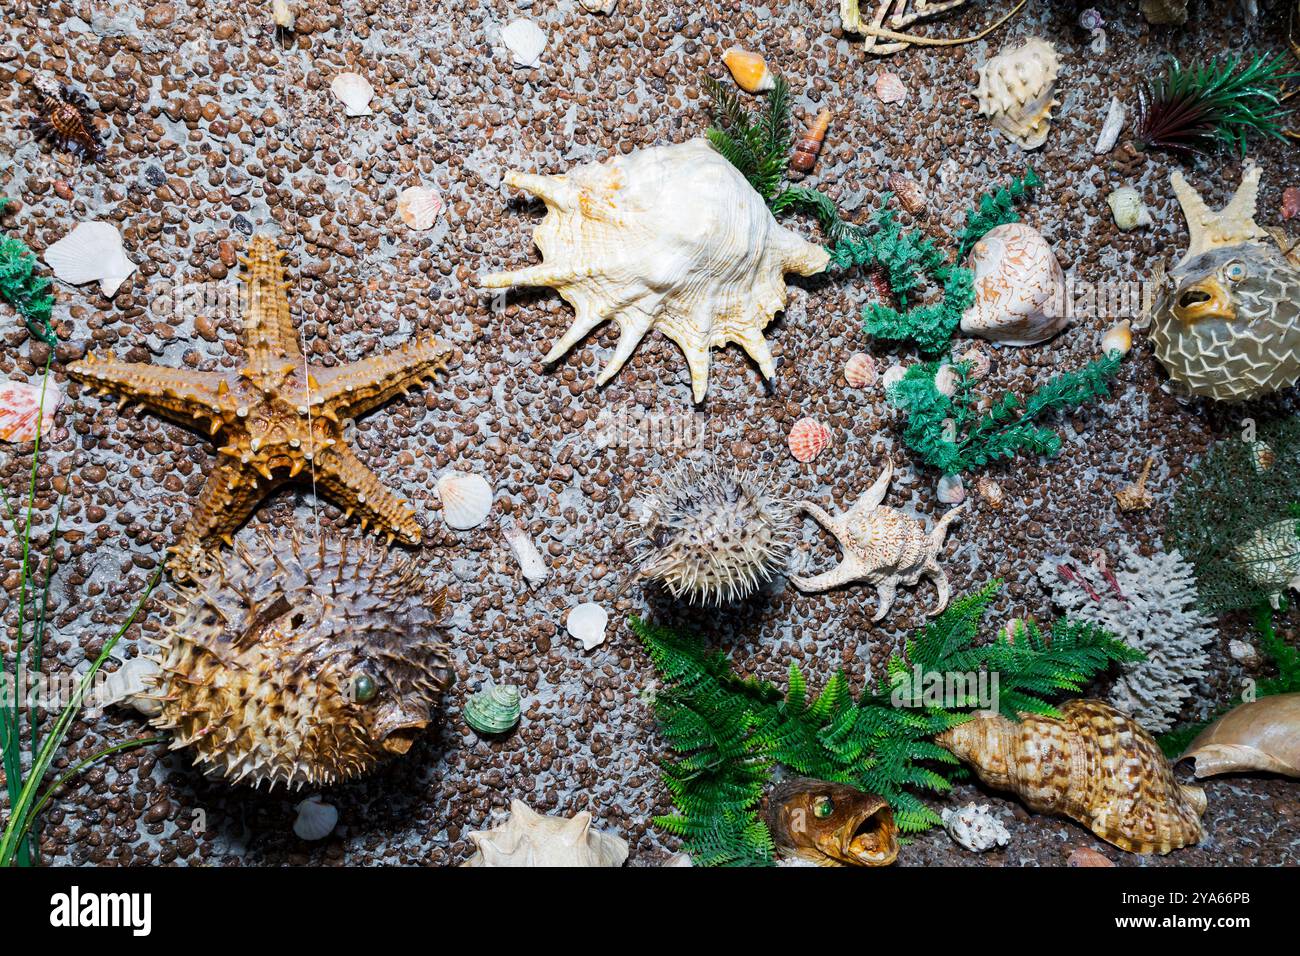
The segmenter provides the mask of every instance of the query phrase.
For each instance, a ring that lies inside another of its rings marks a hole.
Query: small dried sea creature
[[[125,253],[120,232],[110,223],[96,220],[80,223],[66,236],[47,247],[42,257],[53,270],[56,278],[75,286],[94,281],[99,283],[101,293],[108,298],[114,297],[122,284],[137,268]]]
[[[1059,59],[1052,44],[1035,38],[1014,49],[992,58],[980,69],[977,96],[980,114],[989,117],[998,131],[1025,150],[1037,149],[1045,143],[1051,128],[1052,109],[1060,103],[1053,97],[1060,66]]]
[[[797,421],[792,427],[787,440],[788,446],[793,457],[800,463],[809,463],[832,443],[832,432],[828,427],[813,418],[805,417]]]
[[[803,135],[795,142],[790,165],[793,170],[803,173],[809,173],[815,164],[833,115],[829,109],[822,109]]]
[[[620,867],[627,860],[628,844],[622,839],[594,828],[591,812],[583,811],[569,819],[538,814],[521,801],[512,799],[510,817],[506,822],[490,830],[469,832],[467,836],[476,850],[462,865],[468,867]]]
[[[732,47],[724,52],[722,59],[738,86],[750,93],[764,92],[773,89],[775,78],[761,55],[738,47]]]
[[[1238,706],[1200,733],[1178,760],[1193,760],[1195,777],[1200,778],[1226,773],[1265,771],[1300,779],[1300,693],[1288,693],[1266,697]]]
[[[1006,828],[991,812],[988,804],[971,803],[959,808],[944,808],[940,813],[946,832],[957,844],[972,852],[983,852],[1008,845],[1011,836]]]
[[[797,506],[810,515],[839,542],[844,555],[837,567],[813,577],[791,576],[790,581],[802,591],[819,592],[853,582],[862,582],[876,586],[880,604],[872,620],[880,621],[891,608],[899,585],[914,585],[925,575],[934,579],[938,592],[938,601],[929,616],[940,614],[949,602],[949,587],[946,574],[938,562],[949,524],[958,517],[965,504],[959,505],[948,512],[927,532],[921,522],[897,509],[882,506],[893,475],[892,461],[887,461],[885,469],[875,483],[849,511],[834,517],[812,502],[798,502]]]
[[[822,866],[885,866],[894,862],[898,854],[898,832],[891,808],[883,798],[848,785],[805,778],[794,778],[779,783],[766,798],[766,819],[776,851],[783,857],[794,857]]]
[[[1154,498],[1147,488],[1147,484],[1154,461],[1154,457],[1148,457],[1136,481],[1132,482],[1115,492],[1115,496],[1119,509],[1124,512],[1129,512],[1150,509],[1154,503]]]
[[[864,50],[877,55],[888,55],[915,45],[934,47],[958,46],[978,41],[996,31],[1024,7],[1027,0],[1020,0],[1005,14],[977,34],[954,38],[934,38],[906,32],[917,23],[964,6],[969,0],[872,0],[876,5],[870,20],[864,20],[861,11],[861,0],[840,0],[840,17],[844,31],[865,35]]]
[[[489,684],[486,688],[470,696],[464,705],[463,716],[472,729],[483,735],[504,734],[517,725],[521,716],[521,698],[519,689],[514,685]]]
[[[89,158],[96,163],[105,160],[106,152],[101,132],[92,120],[89,104],[84,94],[47,76],[38,76],[31,82],[39,101],[40,113],[30,124],[36,138],[49,141],[56,148],[71,153],[79,159]]]
[[[1200,819],[1207,806],[1203,789],[1178,783],[1154,738],[1129,717],[1101,700],[1071,700],[1060,706],[1061,718],[1022,714],[1020,723],[988,711],[935,737],[936,742],[973,767],[978,778],[992,788],[1013,792],[1033,811],[1069,817],[1088,827],[1097,836],[1130,853],[1163,853],[1199,842],[1202,832]]]

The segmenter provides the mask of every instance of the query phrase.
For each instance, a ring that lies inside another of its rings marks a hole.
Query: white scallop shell
[[[571,609],[566,619],[566,628],[572,637],[578,640],[585,650],[591,650],[605,642],[608,622],[608,612],[598,604],[591,602],[577,605]]]
[[[541,54],[547,43],[547,36],[536,23],[528,19],[520,18],[512,21],[500,30],[500,38],[512,55],[514,64],[519,67],[531,68],[539,66]]]
[[[549,574],[549,570],[541,554],[529,533],[512,522],[503,524],[503,533],[513,553],[525,580],[532,588],[545,582]]]
[[[778,224],[765,203],[733,165],[701,138],[678,145],[648,148],[551,177],[510,171],[505,182],[542,198],[548,212],[533,234],[544,261],[541,265],[481,277],[484,287],[543,286],[554,288],[576,309],[576,320],[543,359],[553,364],[603,321],[614,320],[621,332],[614,355],[595,380],[601,385],[614,376],[652,328],[659,331],[681,347],[689,367],[694,401],[701,402],[707,390],[712,350],[736,342],[751,356],[766,379],[774,376],[774,360],[762,330],[787,301],[786,272],[812,275],[826,268],[829,253]]]
[[[68,235],[49,246],[43,254],[43,259],[53,270],[57,278],[72,285],[79,285],[98,280],[103,295],[111,299],[127,277],[135,271],[136,265],[126,256],[119,231],[110,223],[99,221],[79,223]]]
[[[994,126],[1008,138],[1028,151],[1043,145],[1050,131],[1052,108],[1060,104],[1053,97],[1055,82],[1059,72],[1059,59],[1052,44],[1040,39],[1031,39],[1021,46],[992,58],[980,69],[977,96],[980,114],[991,117]]]
[[[443,519],[450,528],[457,530],[473,529],[486,520],[493,504],[493,490],[490,484],[478,474],[450,470],[438,479],[437,488],[442,504]]]
[[[319,795],[314,795],[297,804],[297,816],[293,825],[293,831],[301,839],[308,841],[317,841],[325,838],[333,832],[337,824],[339,816],[337,808],[322,801]]]
[[[413,186],[404,190],[398,197],[397,208],[399,215],[408,226],[417,231],[423,231],[432,228],[444,207],[444,202],[438,191],[422,186]]]
[[[335,97],[343,103],[346,115],[350,117],[363,116],[372,114],[369,104],[374,95],[374,89],[368,80],[363,76],[354,72],[341,72],[331,81],[330,88]]]
[[[974,272],[976,303],[962,316],[961,325],[962,332],[1005,344],[1019,346],[1042,343],[1062,331],[1070,322],[1069,310],[1065,308],[1065,276],[1049,243],[1034,229],[1021,222],[997,226],[977,242],[971,253],[968,265]]]
[[[19,443],[35,440],[39,432],[43,444],[61,437],[55,435],[55,415],[63,400],[63,392],[52,379],[43,383],[29,384],[24,382],[6,381],[0,384],[0,441]]]
[[[959,504],[965,500],[966,493],[961,475],[945,475],[940,478],[937,487],[937,497],[943,504]]]

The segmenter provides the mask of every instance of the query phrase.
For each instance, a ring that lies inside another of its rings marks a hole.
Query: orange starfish
[[[219,443],[220,455],[201,493],[191,520],[173,551],[172,571],[184,574],[202,554],[202,546],[215,538],[230,544],[232,535],[268,493],[291,479],[310,476],[314,486],[343,507],[347,516],[357,513],[364,529],[369,522],[391,539],[418,545],[422,532],[409,505],[385,488],[347,445],[342,422],[366,413],[445,368],[449,348],[430,337],[356,363],[329,368],[306,364],[291,320],[281,254],[271,237],[254,237],[243,261],[248,295],[242,339],[247,359],[237,372],[202,372],[88,357],[67,369],[72,378],[98,388],[101,395],[112,392],[189,426],[205,422],[206,432]]]

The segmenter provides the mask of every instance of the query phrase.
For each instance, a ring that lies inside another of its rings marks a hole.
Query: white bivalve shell
[[[444,207],[444,202],[437,191],[423,186],[413,186],[404,190],[398,197],[397,208],[400,218],[411,228],[417,231],[424,231],[433,227]]]
[[[330,88],[335,97],[343,103],[346,116],[352,117],[363,116],[372,114],[369,104],[374,95],[373,87],[365,77],[353,72],[341,72],[331,81]]]
[[[500,38],[510,52],[515,66],[525,68],[539,67],[541,55],[547,43],[546,35],[537,24],[528,19],[520,18],[512,21],[500,30]]]
[[[584,650],[591,650],[605,642],[608,622],[608,612],[597,603],[588,602],[572,607],[566,619],[566,628],[571,635],[582,644]]]
[[[1028,151],[1043,145],[1050,131],[1052,108],[1060,104],[1054,97],[1055,82],[1059,73],[1059,59],[1052,44],[1040,39],[1031,39],[1021,46],[992,58],[980,69],[977,96],[980,114],[991,118],[994,126],[1009,139]]]
[[[703,138],[677,145],[649,148],[600,163],[579,166],[564,175],[542,176],[511,171],[505,182],[542,198],[548,213],[533,234],[544,261],[540,266],[482,276],[484,287],[543,286],[555,288],[577,313],[575,322],[543,359],[554,363],[598,325],[610,319],[620,327],[620,337],[614,355],[596,379],[602,385],[616,374],[648,332],[654,328],[678,344],[687,359],[695,402],[706,397],[710,367],[710,350],[735,341],[754,359],[765,379],[774,375],[774,362],[762,330],[787,301],[784,274],[813,275],[828,264],[828,252],[781,226],[743,176]]]
[[[98,280],[103,296],[112,298],[125,280],[135,271],[136,265],[126,256],[119,231],[111,224],[100,221],[79,223],[68,235],[49,246],[43,254],[44,261],[52,268],[57,278],[72,285],[79,285]]]
[[[456,530],[467,530],[476,527],[486,519],[491,509],[493,498],[493,488],[481,475],[451,470],[438,479],[437,488],[443,506],[442,511],[444,520],[449,527]]]
[[[570,818],[542,816],[517,799],[512,801],[509,819],[494,829],[467,833],[476,851],[461,865],[467,867],[620,867],[627,860],[628,846],[625,840],[594,828],[591,812],[583,811]]]
[[[963,332],[1007,345],[1022,346],[1042,343],[1062,331],[1070,322],[1069,310],[1065,308],[1065,276],[1050,245],[1036,230],[1022,223],[1011,223],[996,227],[975,244],[967,265],[974,272],[975,304],[962,316],[961,327]]]
[[[339,816],[337,808],[322,801],[319,795],[314,795],[297,804],[297,815],[293,827],[294,833],[301,839],[308,841],[315,841],[323,839],[330,835],[336,827]]]

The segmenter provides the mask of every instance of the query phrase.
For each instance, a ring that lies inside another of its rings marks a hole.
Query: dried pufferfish
[[[785,273],[811,275],[822,271],[830,261],[826,250],[782,227],[743,176],[704,139],[695,139],[682,144],[644,149],[600,163],[582,165],[561,176],[543,176],[511,171],[505,182],[542,198],[548,213],[533,233],[544,264],[515,271],[489,274],[480,278],[483,287],[544,286],[554,288],[576,309],[576,321],[542,360],[553,364],[601,322],[612,319],[621,329],[614,355],[597,377],[597,385],[612,379],[652,327],[677,343],[687,358],[695,403],[706,397],[711,350],[735,341],[752,357],[767,380],[774,375],[774,361],[762,332],[775,313],[786,305]]]
[[[1284,254],[1269,232],[1254,223],[1261,171],[1251,164],[1230,204],[1215,213],[1177,170],[1171,180],[1185,214],[1191,238],[1188,253],[1170,273],[1172,286],[1153,308],[1151,337],[1156,356],[1174,381],[1191,394],[1231,402],[1254,399],[1295,384],[1300,378],[1300,257]]]
[[[386,756],[404,754],[431,719],[431,712],[454,679],[449,647],[438,639],[436,624],[445,596],[428,592],[426,571],[413,559],[361,541],[325,535],[318,544],[268,536],[209,559],[207,567],[170,604],[172,616],[157,657],[162,711],[151,723],[174,734],[172,749],[192,748],[196,764],[211,776],[255,785],[326,786],[368,773]]]
[[[791,856],[822,866],[885,866],[894,862],[899,854],[898,832],[891,809],[883,797],[847,785],[797,777],[778,784],[766,799],[766,819],[777,851],[783,856]]]
[[[1033,811],[1066,816],[1087,826],[1094,834],[1122,849],[1138,853],[1164,853],[1199,842],[1206,799],[1202,788],[1179,784],[1155,740],[1126,714],[1099,700],[1071,700],[1060,707],[1061,719],[1023,714],[1020,723],[987,712],[936,737],[934,741],[973,767],[979,779],[988,786],[1013,792]]]

